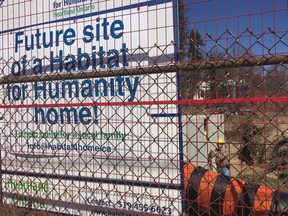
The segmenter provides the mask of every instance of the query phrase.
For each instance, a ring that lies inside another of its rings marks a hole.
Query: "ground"
[[[287,190],[288,186],[287,168],[288,156],[287,152],[288,146],[288,121],[288,117],[285,113],[277,111],[264,111],[259,109],[254,112],[252,112],[225,114],[225,133],[228,143],[227,145],[230,151],[231,161],[232,166],[231,167],[232,176],[238,177],[253,183],[265,185],[283,190]],[[247,159],[245,163],[244,157]]]

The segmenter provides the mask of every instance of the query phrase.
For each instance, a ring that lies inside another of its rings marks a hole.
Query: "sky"
[[[241,36],[239,42],[247,47],[251,47],[250,51],[257,55],[271,54],[276,55],[287,55],[288,51],[288,0],[183,0],[187,7],[187,14],[189,21],[188,29],[197,29],[206,41],[206,45],[205,49],[209,49],[214,45],[215,47],[215,41],[211,41],[205,34],[209,33],[213,39],[220,39],[219,42],[224,48],[236,42],[232,35],[236,37]],[[233,34],[224,34],[227,28]],[[253,33],[252,35],[245,29],[250,28]],[[267,29],[270,28],[274,30],[275,34],[272,33]]]

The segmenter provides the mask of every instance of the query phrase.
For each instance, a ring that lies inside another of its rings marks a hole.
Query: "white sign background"
[[[161,185],[172,185],[174,189],[181,185],[180,172],[179,137],[178,105],[138,105],[133,102],[152,101],[170,101],[177,100],[177,80],[176,73],[159,75],[133,76],[91,79],[93,90],[90,97],[86,97],[84,89],[89,92],[89,84],[86,80],[70,81],[71,89],[64,80],[46,84],[42,82],[26,84],[5,85],[3,89],[6,93],[5,104],[22,105],[22,108],[9,108],[5,110],[5,135],[2,156],[4,160],[3,167],[7,172],[15,170],[20,173],[33,173],[24,177],[7,175],[2,185],[7,194],[16,190],[20,194],[53,200],[53,194],[59,194],[64,202],[70,202],[110,209],[122,209],[121,200],[126,200],[134,205],[138,197],[131,199],[124,192],[132,182],[141,182],[145,187],[132,187],[140,193],[152,182]],[[1,9],[2,16],[1,27],[2,56],[1,65],[8,64],[3,75],[27,75],[34,76],[56,72],[65,73],[70,72],[67,68],[75,63],[73,72],[79,71],[79,56],[88,54],[92,63],[93,55],[97,60],[97,66],[90,65],[85,71],[108,69],[108,65],[113,69],[124,67],[146,66],[150,64],[147,57],[143,59],[146,51],[150,58],[154,59],[162,55],[173,57],[174,46],[165,46],[174,40],[173,1],[167,1],[97,1],[86,1],[65,5],[68,1],[25,1],[14,1],[14,4],[5,2]],[[131,211],[175,215],[181,212],[181,194],[179,190],[161,189],[151,186],[151,198],[136,205]],[[81,199],[67,200],[62,193],[72,190],[76,195],[85,186],[92,190],[98,185],[72,179],[79,176],[86,178],[96,179],[100,182],[102,190],[116,185],[122,196],[110,196],[109,205],[105,206],[102,201],[82,201],[83,197],[92,197],[89,193],[81,191]],[[48,179],[52,192],[46,196],[29,191],[25,194],[19,185],[33,181],[43,185]],[[57,107],[58,104],[67,104],[70,111],[74,104],[97,102],[96,108],[91,106],[75,106],[76,114],[67,117],[66,107]],[[58,176],[69,176],[72,182],[62,182],[60,189],[54,179]],[[106,61],[119,53],[119,66],[112,59],[110,65]],[[38,203],[34,208],[52,209],[47,201],[44,207]],[[48,177],[39,179],[32,176],[36,173],[44,174]],[[159,64],[166,64],[171,58],[160,58]],[[59,58],[68,65],[60,70]],[[132,105],[112,105],[119,102],[132,102]],[[110,179],[114,184],[101,183],[101,179]],[[72,208],[69,214],[84,214]],[[99,52],[106,58],[105,63],[100,61]],[[16,201],[19,206],[27,207],[25,203]],[[76,95],[73,90],[80,90],[83,94]],[[45,108],[40,104],[55,105]],[[79,109],[85,107],[81,117]],[[9,197],[6,202],[15,202]],[[64,210],[59,203],[59,211]],[[44,47],[44,34],[47,48]],[[85,125],[79,119],[86,120]],[[140,204],[148,208],[139,208]],[[53,68],[48,66],[53,62]],[[55,91],[60,94],[55,97]],[[97,95],[94,88],[99,90]],[[54,98],[48,96],[53,93]],[[160,49],[153,45],[158,44]],[[108,102],[113,104],[107,107]],[[83,117],[85,113],[90,115]],[[127,59],[123,59],[124,54]]]

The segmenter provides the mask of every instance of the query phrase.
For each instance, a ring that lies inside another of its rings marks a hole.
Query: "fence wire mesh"
[[[69,62],[44,59],[48,63],[41,75],[35,73],[34,59],[1,59],[2,71],[9,67],[9,62],[24,62],[27,74],[3,75],[0,81],[2,85],[3,101],[1,107],[2,119],[1,152],[2,202],[22,207],[66,214],[108,214],[211,215],[287,215],[287,126],[288,116],[286,112],[287,100],[287,69],[288,57],[278,55],[255,56],[250,51],[253,46],[264,45],[259,42],[265,34],[274,34],[281,45],[288,48],[287,42],[281,39],[288,33],[278,34],[269,29],[256,37],[248,28],[243,34],[249,34],[256,40],[248,49],[241,42],[241,35],[236,37],[228,30],[222,34],[226,38],[228,33],[234,40],[232,46],[228,47],[221,45],[221,37],[216,39],[206,34],[215,43],[211,50],[221,48],[224,52],[206,53],[199,48],[195,50],[203,55],[202,59],[195,61],[184,59],[177,60],[183,50],[178,49],[177,55],[166,55],[164,51],[170,47],[177,48],[176,44],[172,43],[164,47],[155,46],[148,50],[141,48],[126,52],[127,62],[133,62],[139,66],[135,69],[123,66],[118,70],[98,70],[63,73],[59,72],[51,73],[54,68],[68,67]],[[229,176],[219,173],[219,165],[212,160],[209,167],[209,153],[216,145],[218,137],[226,140],[227,155],[230,167]],[[241,47],[243,54],[239,57],[233,55],[233,46]],[[155,59],[150,56],[150,52],[157,52],[159,57]],[[84,69],[89,62],[87,58],[81,65]],[[106,55],[100,62],[111,61]],[[170,62],[165,65],[161,63],[161,59]],[[118,61],[119,56],[114,56],[113,60]]]

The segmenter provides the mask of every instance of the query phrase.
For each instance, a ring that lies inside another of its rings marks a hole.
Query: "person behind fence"
[[[228,151],[225,145],[225,143],[224,139],[220,138],[218,138],[217,141],[217,146],[216,148],[211,150],[208,155],[208,161],[210,169],[212,169],[212,159],[215,158],[215,160],[217,168],[217,172],[218,172],[226,176],[229,176],[230,171],[230,167]]]

